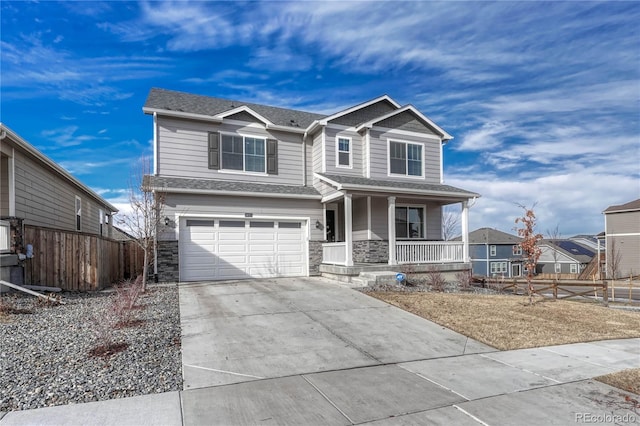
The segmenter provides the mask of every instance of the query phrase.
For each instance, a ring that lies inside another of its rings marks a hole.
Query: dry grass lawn
[[[556,301],[540,301],[531,306],[525,304],[528,299],[520,296],[434,293],[424,292],[418,293],[372,292],[367,294],[389,303],[484,343],[501,350],[508,350],[610,339],[640,337],[640,312],[613,309],[594,304],[560,300]]]
[[[640,368],[635,369],[630,369],[598,377],[595,379],[602,382],[621,389],[635,394],[640,396]]]

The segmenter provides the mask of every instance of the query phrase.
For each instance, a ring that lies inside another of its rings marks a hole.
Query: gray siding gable
[[[262,123],[259,119],[252,115],[248,112],[244,111],[241,111],[241,112],[227,116],[225,119],[233,120],[242,121],[253,123]]]
[[[376,126],[395,129],[435,135],[439,136],[434,130],[427,126],[410,111],[405,111],[405,112],[395,115],[376,123]]]
[[[336,118],[330,121],[332,123],[351,127],[368,121],[386,114],[397,109],[393,104],[386,100],[382,100],[380,101],[368,106],[357,110],[345,115]]]

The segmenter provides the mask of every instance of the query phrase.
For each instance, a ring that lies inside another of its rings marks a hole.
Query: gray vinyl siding
[[[371,202],[372,218],[371,216],[372,239],[377,240],[388,240],[388,202],[386,197],[372,197]]]
[[[254,217],[265,216],[298,217],[310,218],[311,241],[321,241],[324,237],[324,231],[315,227],[316,220],[324,223],[322,204],[316,200],[306,200],[252,197],[204,195],[192,194],[167,194],[165,203],[164,215],[174,219],[176,214],[183,215],[234,215],[244,218],[246,213],[251,213]],[[178,240],[177,228],[164,229],[159,238],[163,240]]]
[[[350,127],[366,122],[386,114],[397,109],[391,103],[385,100],[383,100],[366,107],[358,109],[350,113],[332,120],[331,123],[342,125]]]
[[[416,132],[434,135],[438,135],[433,130],[427,127],[419,120],[416,117],[411,111],[405,111],[404,113],[398,114],[376,123],[377,127],[396,129]]]
[[[352,211],[353,215],[352,224],[352,233],[354,241],[367,240],[368,236],[367,206],[367,197],[361,197],[359,198],[353,198],[352,203]]]
[[[640,233],[640,211],[633,211],[631,212],[610,213],[606,214],[606,234],[636,233]]]
[[[312,172],[322,172],[322,157],[323,153],[322,148],[322,137],[323,131],[317,133],[313,139],[312,150]]]
[[[313,148],[314,146],[312,140],[307,140],[305,144],[306,154],[306,163],[305,167],[306,177],[307,186],[311,186],[313,182],[313,171],[314,173],[313,164]]]
[[[216,124],[202,122],[191,120],[181,120],[163,117],[158,117],[159,134],[158,153],[158,174],[165,176],[227,180],[299,185],[303,183],[302,146],[302,135],[276,131],[268,131],[263,128],[226,123]],[[224,171],[224,163],[221,170],[210,170],[208,166],[208,132],[218,131],[224,133],[239,133],[247,135],[278,140],[278,175],[273,175]]]
[[[81,232],[99,234],[99,209],[103,208],[106,213],[106,208],[95,201],[93,197],[48,168],[41,165],[22,152],[16,149],[14,158],[15,178],[15,198],[16,216],[24,219],[24,224],[72,231],[76,230],[75,196],[80,196],[82,205],[81,226]]]
[[[429,183],[440,183],[440,141],[432,139],[394,133],[393,130],[386,130],[375,127],[370,132],[370,173],[372,179],[382,179],[400,181],[409,181]],[[401,142],[418,143],[423,145],[424,157],[424,164],[423,179],[415,177],[391,176],[388,175],[388,139]]]
[[[8,172],[9,174],[8,166],[9,164],[8,157],[2,155],[0,158],[0,216],[9,216],[9,191]]]
[[[330,174],[334,174],[356,176],[363,177],[362,161],[363,155],[363,145],[362,136],[356,132],[334,128],[328,126],[325,128],[326,142],[326,146],[325,151],[327,168],[326,172]],[[337,167],[337,161],[336,154],[338,137],[351,138],[351,168],[341,167]]]

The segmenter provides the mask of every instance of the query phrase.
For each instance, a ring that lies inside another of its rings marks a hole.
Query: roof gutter
[[[315,195],[313,194],[301,194],[279,193],[252,192],[240,191],[218,190],[197,189],[179,188],[173,188],[158,186],[151,186],[150,189],[157,192],[169,193],[188,194],[219,195],[239,196],[248,197],[282,198],[306,199],[313,200],[319,200],[322,198],[320,194]]]
[[[217,123],[222,123],[223,119],[218,117],[214,117],[209,115],[201,114],[188,113],[179,111],[175,111],[169,110],[143,107],[142,109],[145,114],[153,115],[154,113],[165,116],[192,119],[206,121]]]

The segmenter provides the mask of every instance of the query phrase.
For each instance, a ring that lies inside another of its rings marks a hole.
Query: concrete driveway
[[[221,284],[186,284],[180,286],[184,388],[181,397],[184,424],[358,424],[372,422],[379,424],[537,424],[574,424],[581,415],[615,414],[640,419],[615,389],[587,379],[604,373],[640,366],[640,343],[639,339],[501,352],[419,317],[322,278],[297,278],[241,281]]]

